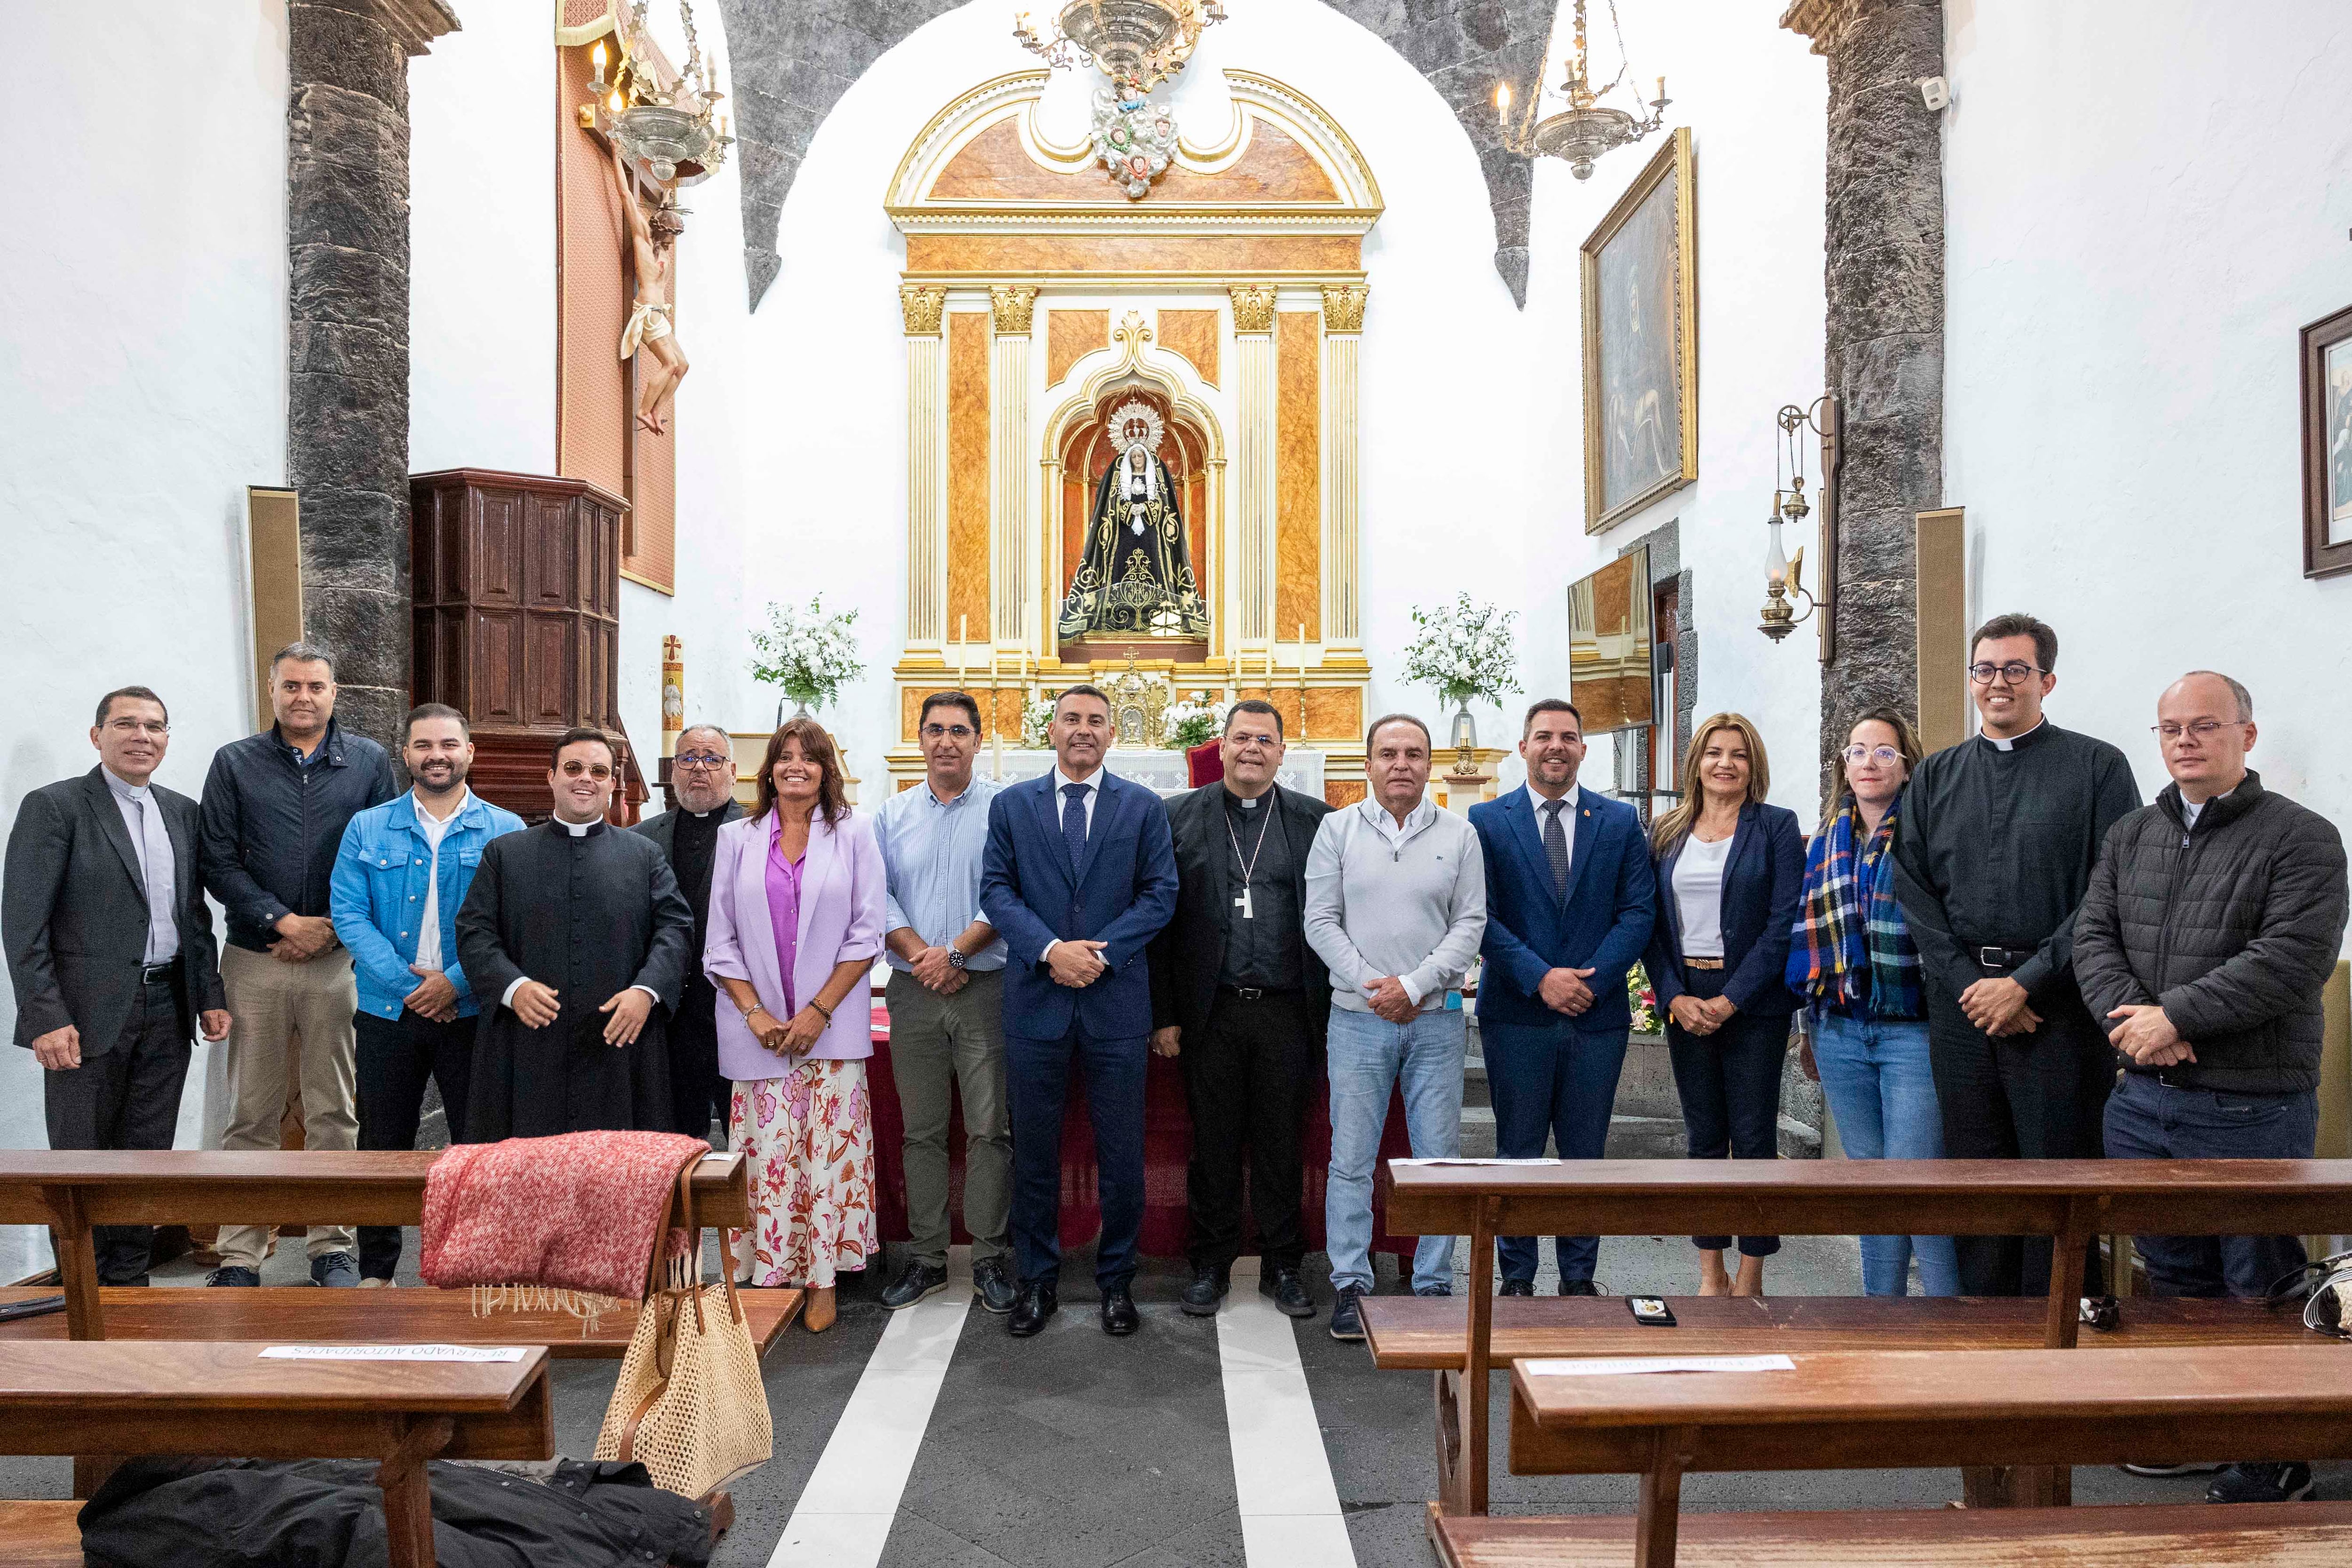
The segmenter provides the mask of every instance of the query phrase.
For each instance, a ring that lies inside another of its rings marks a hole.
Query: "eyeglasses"
[[[1842,754],[1848,765],[1856,765],[1867,761],[1874,761],[1883,766],[1894,766],[1902,761],[1902,754],[1896,748],[1882,745],[1873,748],[1857,744],[1847,747]]]
[[[168,733],[170,726],[163,721],[142,721],[125,718],[110,721],[106,729],[119,735],[128,736],[135,733],[151,738],[159,738]]]
[[[608,764],[589,764],[574,760],[562,763],[560,771],[567,777],[575,779],[584,775],[600,782],[611,779],[614,769]]]
[[[1977,685],[1990,685],[1998,679],[2011,685],[2022,684],[2030,676],[2048,672],[2021,661],[2012,661],[2000,665],[1985,662],[1968,666],[1968,675]]]
[[[2185,725],[2168,721],[2150,726],[2153,731],[2168,742],[2179,740],[2185,731],[2200,742],[2209,740],[2226,725],[2221,721],[2209,719],[2202,719]]]
[[[673,757],[673,765],[677,768],[691,770],[715,770],[728,765],[731,759],[709,753],[685,753]]]
[[[971,727],[963,724],[943,725],[936,723],[923,725],[921,732],[924,739],[935,741],[944,738],[951,738],[961,742],[971,739],[977,733]]]

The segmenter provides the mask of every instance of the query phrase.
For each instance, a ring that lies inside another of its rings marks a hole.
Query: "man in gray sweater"
[[[1304,922],[1307,940],[1328,968],[1332,991],[1328,1050],[1331,1151],[1327,1186],[1327,1241],[1336,1297],[1329,1330],[1335,1340],[1363,1339],[1359,1302],[1374,1283],[1370,1260],[1373,1177],[1392,1085],[1402,1084],[1412,1150],[1416,1158],[1458,1154],[1466,1036],[1460,988],[1479,949],[1486,923],[1485,872],[1479,841],[1467,821],[1424,799],[1433,748],[1429,729],[1412,716],[1392,715],[1377,721],[1368,732],[1366,765],[1373,797],[1325,817],[1307,859]],[[1423,1237],[1416,1252],[1412,1288],[1420,1295],[1451,1294],[1454,1237]]]
[[[2155,1159],[2309,1158],[2314,1152],[2323,1031],[2321,990],[2337,962],[2347,918],[2347,858],[2337,829],[2324,817],[2265,789],[2244,760],[2256,737],[2250,694],[2236,679],[2201,670],[2177,680],[2159,699],[2157,730],[2172,784],[2111,828],[2075,921],[2074,963],[2086,1004],[2105,1025],[2124,1074],[2105,1110],[2105,1147],[2109,1157]],[[2289,1236],[2142,1237],[2135,1238],[2158,1296],[2260,1298],[2306,1261],[2301,1241]],[[2310,1466],[2292,1462],[2232,1465],[2208,1490],[2212,1501],[2285,1501],[2311,1494]]]

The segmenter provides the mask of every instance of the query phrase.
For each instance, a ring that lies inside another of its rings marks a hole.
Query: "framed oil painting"
[[[1695,178],[1690,131],[1678,128],[1580,247],[1587,531],[1595,533],[1697,478]]]
[[[2352,571],[2352,308],[2347,308],[2300,330],[2303,422],[2302,433],[2305,502],[2305,575],[2316,578]]]
[[[1582,732],[1588,736],[1644,727],[1655,723],[1651,584],[1646,546],[1637,547],[1568,586],[1570,646],[1570,700],[1582,716]]]

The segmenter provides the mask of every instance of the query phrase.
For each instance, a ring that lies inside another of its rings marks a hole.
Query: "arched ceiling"
[[[731,64],[750,302],[756,307],[779,269],[778,232],[783,203],[820,123],[845,90],[885,52],[926,23],[964,3],[958,0],[719,0]],[[1478,153],[1496,229],[1496,267],[1518,304],[1525,304],[1531,177],[1529,162],[1500,146],[1492,99],[1496,83],[1508,79],[1522,100],[1542,66],[1558,0],[1324,0],[1327,4],[1382,38],[1441,93]]]

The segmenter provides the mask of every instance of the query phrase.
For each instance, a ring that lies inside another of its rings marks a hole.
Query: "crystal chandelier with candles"
[[[1055,68],[1097,67],[1110,78],[1118,99],[1138,101],[1181,70],[1205,28],[1227,18],[1221,0],[1070,0],[1055,17],[1050,38],[1040,34],[1024,12],[1016,16],[1015,40]]]
[[[715,88],[715,64],[703,58],[688,0],[678,0],[688,53],[684,68],[674,80],[666,80],[646,26],[648,0],[636,0],[631,13],[615,32],[621,58],[609,84],[604,78],[608,58],[604,41],[593,45],[590,103],[583,106],[582,122],[604,131],[628,157],[646,163],[656,180],[667,185],[692,185],[709,178],[722,165],[731,139],[727,115],[715,110],[723,94]]]
[[[1638,90],[1626,84],[1631,69],[1613,0],[1607,0],[1619,58],[1617,75],[1596,90],[1591,84],[1588,47],[1586,0],[1574,0],[1572,52],[1565,64],[1565,78],[1556,96],[1566,106],[1538,119],[1545,95],[1539,84],[1516,123],[1512,116],[1513,94],[1508,81],[1497,85],[1495,100],[1507,148],[1524,156],[1549,155],[1568,161],[1578,181],[1590,179],[1594,160],[1617,147],[1633,143],[1663,126],[1663,110],[1669,104],[1662,75],[1657,79],[1657,95],[1642,116],[1601,101],[1622,87],[1639,108]]]

